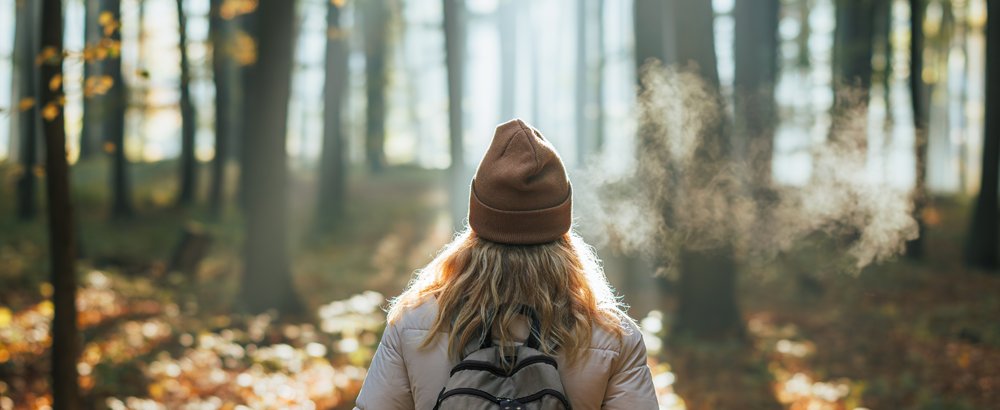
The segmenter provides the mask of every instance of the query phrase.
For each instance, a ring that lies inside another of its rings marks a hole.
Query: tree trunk
[[[247,227],[244,260],[245,269],[240,300],[243,308],[252,313],[260,313],[272,308],[286,314],[303,313],[303,307],[293,286],[288,249],[288,174],[286,144],[287,106],[289,100],[294,45],[293,36],[295,2],[283,0],[261,0],[257,12],[267,17],[267,24],[261,24],[257,61],[248,98],[247,138],[245,142],[245,172],[250,183],[245,186]]]
[[[910,0],[911,15],[910,72],[909,76],[915,136],[914,140],[916,173],[915,184],[911,196],[914,204],[913,217],[918,223],[919,237],[906,243],[906,255],[912,259],[921,259],[924,254],[924,238],[926,226],[922,216],[923,210],[927,203],[926,180],[927,146],[929,107],[929,86],[923,81],[922,74],[924,66],[923,57],[925,45],[925,39],[923,31],[923,22],[926,9],[926,0]]]
[[[388,28],[388,13],[386,0],[366,0],[363,4],[363,22],[365,37],[367,107],[366,116],[366,158],[370,172],[374,174],[382,173],[385,163],[384,146],[386,105],[385,96],[387,85],[386,63]]]
[[[253,81],[257,65],[260,60],[259,47],[253,61],[241,67],[239,80],[240,86],[234,92],[235,101],[239,106],[233,110],[239,113],[240,121],[234,121],[234,134],[240,137],[233,140],[238,146],[236,147],[239,159],[240,169],[236,199],[242,209],[246,210],[247,200],[247,193],[249,183],[248,176],[248,166],[246,148],[246,140],[249,136],[247,119],[250,117],[251,105],[247,100],[250,91],[255,85]],[[243,31],[253,42],[256,47],[260,43],[260,19],[259,10],[236,17],[239,25]]]
[[[79,145],[80,149],[79,160],[88,160],[94,158],[100,151],[101,140],[100,131],[97,127],[101,121],[99,117],[101,109],[99,105],[99,100],[85,93],[82,106],[82,124]],[[98,21],[99,17],[101,4],[101,0],[84,0],[85,13],[84,20],[85,47],[92,50],[99,45],[103,35]],[[98,78],[101,74],[101,67],[102,63],[92,58],[84,60],[84,81]]]
[[[981,183],[971,223],[965,258],[966,264],[971,267],[989,270],[995,273],[1000,266],[1000,208],[998,208],[998,187],[1000,176],[1000,116],[987,114],[985,122]],[[991,20],[986,23],[986,90],[985,113],[1000,111],[1000,24]],[[987,11],[1000,15],[1000,0],[988,0]]]
[[[18,2],[17,11],[15,48],[17,48],[15,55],[18,72],[18,101],[13,101],[11,105],[15,108],[22,102],[34,101],[30,107],[19,112],[18,135],[10,138],[19,138],[18,155],[23,171],[17,182],[17,199],[16,214],[20,220],[33,220],[38,214],[36,193],[37,179],[35,171],[38,157],[37,143],[38,139],[39,106],[38,69],[35,64],[35,58],[40,54],[39,39],[39,22],[40,2]]]
[[[443,5],[449,104],[449,126],[451,163],[449,169],[449,185],[451,208],[454,229],[461,230],[467,207],[466,184],[463,184],[464,169],[463,120],[462,99],[463,95],[465,36],[465,11],[464,0],[443,0]]]
[[[604,24],[604,10],[605,0],[598,0],[597,10],[596,14],[598,23],[597,43],[598,64],[596,72],[596,82],[595,86],[596,92],[596,107],[597,119],[595,141],[594,145],[597,150],[603,149],[605,135],[604,88],[604,71],[606,60],[604,44],[605,33]]]
[[[348,47],[345,34],[340,25],[340,8],[331,1],[328,5],[328,34],[326,52],[324,98],[324,134],[320,165],[319,202],[317,212],[317,220],[327,225],[343,216],[347,182],[347,161],[343,133],[342,113],[344,105],[344,96],[348,79]]]
[[[100,128],[106,139],[106,148],[112,156],[111,184],[112,208],[111,214],[114,219],[120,219],[132,215],[133,211],[128,173],[128,161],[124,150],[125,136],[125,115],[128,103],[128,95],[122,72],[121,56],[113,47],[104,61],[102,74],[110,77],[113,83],[111,87],[101,99],[102,111]],[[120,22],[120,0],[102,0],[101,13],[107,12],[111,13],[113,22]],[[104,36],[113,43],[121,44],[121,31],[119,26],[112,29],[110,35]]]
[[[834,101],[831,111],[830,141],[843,147],[851,152],[856,166],[863,166],[867,149],[867,111],[860,107],[867,107],[871,85],[874,25],[876,2],[885,0],[836,0],[836,27],[834,33],[833,58],[833,79]]]
[[[703,249],[682,248],[680,256],[680,280],[678,289],[679,303],[674,331],[679,334],[688,334],[696,338],[732,337],[742,334],[742,323],[735,297],[735,264],[732,246],[722,245],[715,248]],[[717,95],[719,80],[714,45],[713,25],[714,15],[711,2],[696,0],[679,0],[674,3],[677,59],[681,66],[696,71]],[[691,190],[704,189],[721,166],[727,163],[729,155],[729,139],[721,119],[725,117],[721,112],[710,117],[718,118],[717,123],[704,125],[698,136],[702,142],[695,152],[694,169],[685,171],[691,174],[686,183]],[[721,103],[717,109],[723,110]]]
[[[641,94],[643,66],[655,60],[665,64],[673,63],[675,55],[669,55],[667,43],[673,40],[667,29],[670,25],[669,4],[658,0],[634,0],[633,7],[635,49],[634,53],[637,85]],[[625,269],[623,275],[626,286],[636,288],[632,293],[638,293],[638,287],[645,284],[643,277],[650,274],[656,268],[644,269],[645,265],[638,255],[626,255],[624,263]],[[670,280],[662,276],[654,276],[655,289],[659,303],[655,307],[651,304],[639,304],[639,313],[644,314],[653,308],[664,309],[667,295],[671,286]],[[654,135],[644,133],[645,128],[639,125],[636,140],[637,157],[647,149],[645,145]],[[664,219],[668,221],[672,218],[669,207],[663,207]],[[654,256],[652,265],[660,264],[661,260]],[[655,183],[646,180],[646,184]],[[646,302],[642,299],[639,303]]]
[[[734,80],[736,128],[749,170],[746,181],[758,205],[766,209],[771,185],[771,164],[776,117],[774,89],[777,80],[778,60],[777,52],[778,46],[777,30],[780,4],[778,0],[766,0],[755,2],[748,0],[737,0],[734,8],[735,22],[735,76]]]
[[[587,18],[587,8],[588,0],[577,0],[576,5],[576,64],[575,83],[576,87],[575,106],[577,162],[577,167],[584,168],[588,156],[591,150],[586,114],[588,98],[587,41],[587,32],[586,28]]]
[[[531,60],[531,75],[532,79],[531,90],[532,109],[531,118],[531,123],[538,127],[542,127],[541,100],[541,61],[542,57],[540,51],[541,47],[538,41],[531,41],[530,51],[532,55]],[[532,36],[537,36],[539,29],[533,28]]]
[[[80,348],[80,341],[77,326],[74,227],[71,205],[63,110],[59,101],[63,96],[63,88],[60,81],[54,88],[52,80],[57,77],[62,77],[62,62],[61,53],[63,49],[62,10],[62,0],[44,0],[42,4],[42,28],[41,32],[42,48],[56,51],[56,57],[46,60],[41,67],[41,77],[36,85],[40,91],[40,103],[55,114],[43,122],[46,144],[47,187],[49,222],[54,314],[52,325],[52,409],[57,410],[72,410],[80,407],[77,365]]]
[[[513,119],[514,115],[515,92],[516,86],[516,56],[518,27],[517,10],[514,4],[514,0],[501,0],[498,9],[498,21],[499,37],[501,52],[501,82],[500,121],[504,122]]]
[[[180,107],[182,123],[181,138],[181,151],[179,160],[180,180],[180,189],[178,200],[178,205],[189,205],[194,202],[196,189],[197,175],[197,162],[195,156],[195,130],[196,114],[190,96],[190,65],[187,52],[186,16],[184,11],[183,0],[176,0],[179,29],[180,73]]]
[[[658,0],[634,0],[634,11],[635,49],[634,55],[636,68],[639,69],[652,57],[666,65],[677,63],[676,43],[674,38],[672,4]]]
[[[209,199],[210,212],[214,218],[219,218],[222,210],[225,185],[225,171],[229,155],[229,143],[232,137],[231,133],[234,117],[233,107],[234,101],[232,93],[238,85],[233,83],[239,78],[235,61],[227,55],[226,48],[233,37],[233,23],[222,18],[220,11],[224,0],[212,0],[210,15],[210,36],[212,43],[213,79],[216,91],[215,100],[215,148],[212,163],[212,172]]]

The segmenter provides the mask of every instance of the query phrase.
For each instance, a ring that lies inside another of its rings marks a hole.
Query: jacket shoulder
[[[589,349],[609,350],[621,354],[627,353],[633,350],[638,346],[644,346],[644,343],[641,332],[637,325],[631,320],[623,318],[618,329],[607,329],[595,325]]]
[[[432,298],[423,302],[418,305],[411,307],[405,308],[400,317],[390,326],[395,326],[402,330],[430,330],[437,316],[437,306],[436,299]]]

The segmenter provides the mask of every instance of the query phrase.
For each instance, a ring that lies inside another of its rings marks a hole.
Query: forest
[[[0,0],[0,410],[147,410],[352,409],[386,326],[387,303],[468,223],[469,184],[498,124],[517,117],[537,128],[561,155],[572,183],[574,230],[596,249],[608,279],[641,327],[660,409],[916,410],[1000,408],[1000,30],[987,16],[1000,10],[995,0]]]

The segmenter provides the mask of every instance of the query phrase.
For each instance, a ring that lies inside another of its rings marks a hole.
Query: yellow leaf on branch
[[[227,20],[231,19],[237,16],[253,12],[258,6],[258,0],[225,0],[220,9],[220,16]]]
[[[61,60],[57,57],[62,56],[55,47],[51,46],[46,46],[42,51],[36,58],[35,65],[49,64],[53,64],[58,62]]]
[[[51,121],[57,117],[59,113],[59,107],[55,102],[51,102],[46,104],[42,111],[42,115],[46,120]]]
[[[108,24],[103,27],[103,32],[105,36],[111,36],[120,26],[121,25],[117,22],[113,22]]]
[[[19,110],[22,112],[26,111],[32,108],[35,104],[35,99],[30,97],[25,97],[20,100],[19,105]]]
[[[49,82],[49,88],[52,92],[56,90],[61,86],[62,82],[62,75],[60,74],[55,74]]]
[[[105,11],[100,13],[99,18],[99,23],[102,27],[114,21],[114,14],[110,11]]]

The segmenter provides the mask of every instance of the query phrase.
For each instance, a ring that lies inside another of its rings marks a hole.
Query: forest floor
[[[308,173],[294,173],[291,184],[293,276],[304,301],[315,315],[304,323],[292,323],[274,314],[247,316],[231,310],[239,287],[242,224],[234,200],[217,220],[201,205],[179,209],[170,202],[176,190],[174,165],[169,162],[133,165],[135,215],[117,221],[108,217],[105,167],[100,162],[74,166],[73,180],[80,239],[80,323],[85,341],[79,368],[88,409],[198,408],[203,409],[285,408],[294,409],[350,408],[385,323],[379,305],[400,292],[415,270],[427,263],[452,236],[441,172],[393,167],[380,176],[351,179],[346,216],[323,230],[313,223],[315,182]],[[1000,398],[1000,276],[962,269],[960,259],[969,206],[967,198],[937,198],[928,213],[927,257],[920,263],[902,259],[868,267],[858,274],[844,273],[827,265],[829,248],[822,238],[807,241],[769,265],[742,272],[738,293],[747,327],[745,342],[696,343],[672,338],[666,328],[654,333],[655,324],[670,323],[670,313],[632,312],[665,347],[649,358],[663,409],[998,409]],[[14,215],[14,183],[22,170],[0,163],[0,409],[45,409],[51,404],[47,382],[51,287],[48,283],[47,239],[44,218],[22,223]],[[173,270],[171,261],[185,229],[204,233],[211,239],[203,261],[192,271]],[[236,186],[234,169],[228,183]]]

